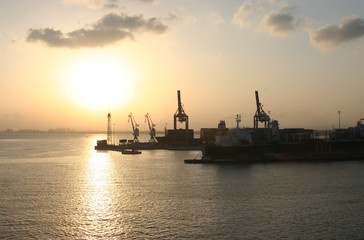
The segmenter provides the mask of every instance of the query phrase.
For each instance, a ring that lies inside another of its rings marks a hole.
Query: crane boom
[[[148,123],[150,139],[149,142],[156,143],[158,142],[156,138],[156,133],[155,126],[156,126],[152,121],[151,117],[150,116],[148,112],[145,116],[146,120],[144,120],[148,122]]]
[[[128,122],[130,121],[132,126],[134,139],[134,142],[139,142],[139,138],[138,140],[139,134],[139,127],[138,129],[139,125],[136,122],[131,112],[128,116]]]
[[[179,115],[183,114],[184,110],[183,112],[183,109],[181,101],[180,91],[178,89],[177,93],[178,97],[178,113]]]
[[[255,91],[256,101],[257,108],[257,112],[260,113],[261,109],[261,105],[259,101],[259,96],[258,91]]]

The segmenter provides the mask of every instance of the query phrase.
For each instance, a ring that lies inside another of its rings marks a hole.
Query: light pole
[[[341,111],[338,111],[339,119],[339,130],[341,128],[341,124],[340,119]]]

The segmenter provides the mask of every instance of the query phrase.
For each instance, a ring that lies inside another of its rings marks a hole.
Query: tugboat
[[[131,148],[133,149],[124,149],[121,151],[123,155],[124,154],[141,154],[142,152],[138,150]]]

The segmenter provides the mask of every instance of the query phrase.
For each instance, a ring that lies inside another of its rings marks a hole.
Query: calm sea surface
[[[118,152],[96,152],[93,148],[97,139],[103,139],[103,135],[71,134],[16,134],[12,135],[0,135],[0,238],[9,239],[105,239],[109,238],[118,239],[364,239],[364,162],[356,161],[320,163],[278,163],[239,165],[229,164],[185,165],[182,160],[195,157],[200,153],[195,151],[169,151],[163,150],[145,151],[140,155],[123,155]]]

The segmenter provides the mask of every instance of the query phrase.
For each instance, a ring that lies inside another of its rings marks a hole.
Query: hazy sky
[[[253,126],[253,116],[256,109],[254,90],[258,90],[264,110],[271,113],[271,117],[279,121],[281,128],[298,127],[329,129],[338,125],[338,111],[341,110],[341,127],[353,126],[364,114],[364,0],[281,1],[275,0],[248,1],[194,0],[13,0],[0,2],[0,65],[0,130],[8,129],[35,128],[44,130],[61,127],[85,130],[106,130],[107,110],[111,111],[113,123],[118,130],[129,130],[128,115],[131,111],[142,129],[147,130],[143,116],[148,112],[159,130],[173,127],[173,115],[177,108],[177,90],[181,90],[182,100],[185,112],[189,115],[191,128],[216,127],[220,120],[226,120],[228,127],[233,127],[235,114],[241,114],[244,126]]]

